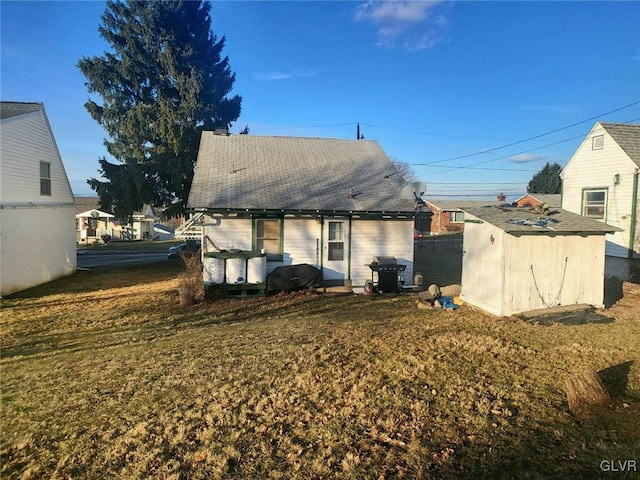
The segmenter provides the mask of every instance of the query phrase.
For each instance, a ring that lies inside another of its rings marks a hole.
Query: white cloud
[[[293,78],[309,78],[316,75],[321,71],[318,69],[296,69],[291,71],[283,71],[261,72],[255,73],[254,77],[259,80],[269,81],[282,80]]]
[[[389,48],[398,45],[409,51],[414,51],[429,48],[445,40],[447,21],[443,15],[435,15],[434,10],[441,2],[440,0],[428,1],[390,0],[379,1],[369,0],[355,8],[354,20],[371,22],[377,25],[378,40],[376,45]]]
[[[508,158],[508,161],[519,163],[525,163],[534,162],[545,159],[547,157],[544,155],[525,153],[515,155]]]

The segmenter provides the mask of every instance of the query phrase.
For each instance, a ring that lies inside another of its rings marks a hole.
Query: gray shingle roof
[[[586,217],[558,208],[551,208],[548,216],[537,214],[528,207],[514,208],[505,208],[493,206],[471,207],[463,208],[463,211],[468,213],[509,233],[516,234],[597,234],[611,233],[622,230],[594,219]],[[540,220],[546,221],[546,227],[533,224]]]
[[[2,101],[0,104],[0,119],[8,118],[40,110],[42,107],[42,103],[14,102],[8,102]]]
[[[341,140],[337,139],[240,135],[225,136],[203,131],[201,139],[196,169],[188,203],[188,208],[284,210],[294,211],[309,210],[388,212],[414,212],[414,201],[400,199],[400,192],[405,183],[396,172],[391,162],[377,142],[366,140]]]
[[[605,123],[599,122],[602,126],[613,138],[627,154],[636,165],[640,166],[640,125],[636,124],[627,124]]]

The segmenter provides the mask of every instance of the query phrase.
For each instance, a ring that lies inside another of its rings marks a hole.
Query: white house
[[[0,294],[4,295],[36,285],[73,272],[76,268],[75,207],[73,194],[48,120],[42,103],[0,102]]]
[[[413,256],[414,202],[400,198],[403,181],[382,149],[376,141],[242,135],[226,136],[203,131],[188,207],[191,211],[204,213],[203,249],[238,249],[248,251],[267,251],[267,273],[279,266],[299,264],[309,264],[321,270],[323,283],[339,285],[350,279],[354,287],[362,286],[373,277],[369,266],[374,256],[392,256],[407,269],[402,273],[409,284],[413,275]]]
[[[522,312],[558,306],[585,304],[602,307],[604,296],[604,277],[605,235],[618,229],[592,219],[559,209],[551,209],[549,216],[541,215],[528,208],[508,208],[493,206],[465,208],[465,230],[463,244],[461,299],[494,315],[507,316]]]
[[[562,183],[562,208],[619,227],[620,231],[607,238],[606,253],[606,274],[625,280],[640,281],[640,229],[638,224],[640,216],[639,194],[640,190],[638,179],[640,168],[640,125],[597,122],[573,155],[561,173]]]

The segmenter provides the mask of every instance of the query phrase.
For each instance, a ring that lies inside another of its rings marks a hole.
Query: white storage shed
[[[619,230],[615,227],[560,209],[551,209],[546,216],[542,212],[529,208],[510,208],[489,206],[465,208],[465,229],[463,245],[461,300],[497,316],[507,316],[529,311],[559,306],[587,304],[602,308],[604,295],[605,235]]]

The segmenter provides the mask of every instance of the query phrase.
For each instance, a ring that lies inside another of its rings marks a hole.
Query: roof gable
[[[405,184],[378,143],[374,141],[292,137],[266,137],[247,135],[225,136],[203,131],[200,145],[197,164],[188,204],[189,208],[269,210],[291,211],[310,210],[389,212],[414,212],[414,202],[400,198],[400,191]]]
[[[634,124],[626,124],[606,123],[596,122],[590,131],[585,137],[562,170],[559,176],[564,179],[565,175],[577,158],[581,157],[585,149],[590,149],[590,140],[596,135],[604,134],[612,139],[622,150],[635,165],[640,167],[640,125]]]

